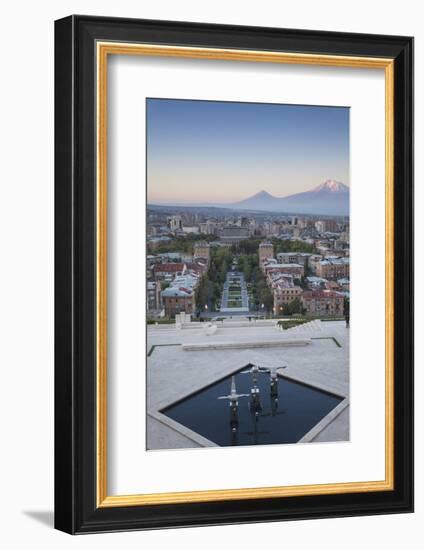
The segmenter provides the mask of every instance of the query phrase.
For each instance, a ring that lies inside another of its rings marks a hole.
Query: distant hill
[[[227,207],[238,209],[255,210],[260,210],[275,211],[275,207],[278,206],[278,210],[280,210],[278,202],[282,200],[273,196],[269,193],[262,190],[254,195],[241,201],[235,203],[227,204]]]
[[[284,197],[276,197],[263,190],[248,198],[238,202],[224,205],[228,208],[240,210],[257,210],[277,212],[290,212],[319,215],[332,215],[345,216],[349,214],[349,187],[339,182],[332,180],[328,180],[309,191],[295,194]]]

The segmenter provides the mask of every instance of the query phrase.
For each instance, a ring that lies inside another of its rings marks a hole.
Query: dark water
[[[246,393],[250,397],[239,397],[235,414],[228,400],[219,400],[218,397],[230,394],[231,384],[231,376],[221,380],[193,395],[160,411],[174,420],[207,438],[220,446],[243,445],[257,445],[287,443],[295,443],[343,400],[339,397],[278,376],[278,396],[271,394],[270,377],[268,373],[258,374],[256,385],[259,390],[259,405],[252,402],[251,389],[254,385],[252,375],[238,372],[235,376],[237,394]]]

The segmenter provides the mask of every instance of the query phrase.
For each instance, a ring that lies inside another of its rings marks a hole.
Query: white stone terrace
[[[282,373],[286,377],[291,378],[331,392],[345,398],[340,405],[301,440],[306,442],[327,441],[345,441],[349,439],[349,330],[342,321],[324,322],[316,321],[288,330],[278,330],[272,322],[245,322],[226,320],[208,337],[205,330],[206,323],[191,323],[190,330],[176,330],[173,326],[166,325],[160,326],[148,325],[147,390],[147,445],[149,449],[181,448],[211,446],[215,445],[160,413],[162,409],[241,368],[250,362],[257,364],[263,363],[287,366]],[[286,345],[298,339],[298,345]],[[258,346],[245,346],[258,341]]]

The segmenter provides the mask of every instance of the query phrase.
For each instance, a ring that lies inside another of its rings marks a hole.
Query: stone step
[[[305,333],[313,331],[314,332],[323,330],[322,322],[319,320],[313,320],[291,328],[286,330],[286,332],[297,333]]]
[[[267,339],[256,341],[251,340],[228,342],[216,342],[184,344],[181,347],[183,351],[207,351],[214,350],[237,349],[262,348],[290,347],[295,346],[307,346],[311,342],[309,338],[280,338],[271,340]]]

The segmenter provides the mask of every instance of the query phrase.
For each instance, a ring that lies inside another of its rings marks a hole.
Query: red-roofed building
[[[208,267],[205,259],[205,262],[200,262],[198,261],[190,263],[186,263],[186,268],[188,271],[192,271],[198,274],[198,275],[202,275],[206,272]]]
[[[301,298],[303,306],[307,314],[322,315],[322,316],[329,315],[342,315],[343,313],[344,296],[342,293],[330,290],[316,290],[312,291],[307,291],[303,292]]]
[[[170,276],[172,277],[179,276],[183,275],[187,269],[186,263],[163,263],[161,264],[156,264],[153,269],[154,273],[155,279],[163,279]]]

